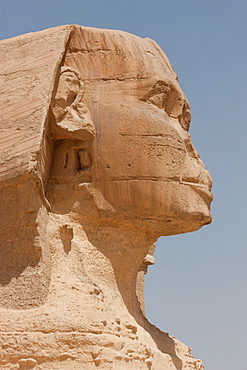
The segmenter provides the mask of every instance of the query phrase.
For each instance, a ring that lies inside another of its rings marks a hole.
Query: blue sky
[[[150,268],[146,280],[146,309],[149,320],[162,329],[177,337],[193,348],[194,357],[203,359],[206,370],[247,370],[246,340],[247,324],[247,268],[247,198],[246,194],[247,180],[247,148],[246,143],[247,131],[246,112],[247,100],[247,48],[246,44],[247,26],[247,0],[206,1],[198,0],[131,0],[0,0],[0,39],[6,38],[63,24],[78,24],[88,26],[119,29],[156,40],[166,53],[179,77],[180,83],[191,105],[192,115],[191,133],[194,144],[201,156],[214,181],[213,223],[194,233],[178,236],[160,238],[155,255],[157,264]]]

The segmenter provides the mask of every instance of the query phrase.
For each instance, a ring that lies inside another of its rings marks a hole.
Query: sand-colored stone
[[[161,370],[204,369],[201,361],[193,358],[188,347],[149,323],[144,314],[143,286],[146,267],[154,262],[153,255],[155,242],[160,235],[171,235],[193,231],[210,222],[211,179],[192,144],[188,131],[190,122],[189,105],[177,81],[177,77],[164,53],[154,41],[119,31],[94,29],[78,26],[63,26],[18,37],[0,42],[1,109],[0,138],[1,249],[0,254],[0,369],[70,370],[77,369],[146,369]]]

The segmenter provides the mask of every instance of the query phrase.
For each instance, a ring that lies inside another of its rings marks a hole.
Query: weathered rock
[[[160,370],[203,369],[202,363],[191,356],[189,348],[150,324],[144,314],[143,283],[147,265],[153,263],[154,244],[158,237],[193,231],[210,222],[211,179],[192,144],[188,132],[190,121],[189,105],[178,84],[176,75],[164,53],[155,42],[119,31],[94,29],[78,26],[63,26],[6,40],[0,43],[1,102],[0,145],[1,239],[0,298],[0,365],[1,369],[129,369],[151,369]]]

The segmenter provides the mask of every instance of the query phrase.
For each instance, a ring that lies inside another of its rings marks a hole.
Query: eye
[[[171,90],[168,84],[162,81],[157,81],[155,85],[152,88],[141,100],[152,104],[156,105],[158,108],[163,109],[165,108],[168,97]]]
[[[184,130],[188,131],[190,126],[191,118],[190,108],[189,104],[181,92],[174,88],[174,87],[163,81],[157,81],[150,91],[142,98],[140,100],[150,103],[165,111],[168,115],[170,117],[178,119],[181,126]]]

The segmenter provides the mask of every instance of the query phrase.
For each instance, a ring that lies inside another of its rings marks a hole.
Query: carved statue
[[[3,91],[0,140],[1,155],[0,188],[3,205],[1,212],[0,289],[0,333],[2,349],[0,356],[0,369],[106,369],[146,369],[161,370],[204,369],[201,361],[193,358],[188,347],[150,324],[145,316],[143,298],[143,281],[148,265],[154,263],[153,256],[156,241],[159,236],[171,235],[193,231],[211,222],[211,179],[193,145],[188,132],[191,119],[189,105],[177,81],[177,77],[164,53],[155,42],[119,31],[94,29],[78,26],[63,26],[18,37],[0,42],[0,60]]]

